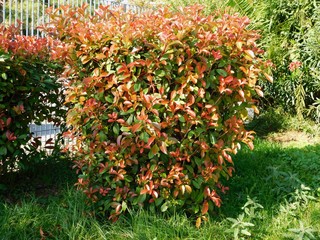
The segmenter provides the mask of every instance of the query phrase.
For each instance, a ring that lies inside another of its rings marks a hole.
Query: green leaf
[[[2,73],[1,76],[4,80],[7,80],[7,74],[6,73]]]
[[[137,200],[138,203],[143,203],[146,199],[146,194],[140,194]]]
[[[115,124],[113,127],[113,131],[117,137],[119,134],[119,125],[120,124],[116,123]]]
[[[134,91],[137,92],[141,89],[141,84],[142,83],[138,82],[134,84]]]
[[[214,135],[211,131],[209,134],[210,142],[213,146],[216,142],[216,140]]]
[[[132,124],[133,120],[133,115],[130,115],[126,122],[130,125]]]
[[[161,211],[163,212],[167,211],[168,207],[168,203],[166,201],[161,207]]]
[[[22,134],[24,135],[19,135],[18,138],[20,140],[26,139],[28,136],[27,134]]]
[[[123,116],[133,113],[135,110],[134,108],[130,108],[128,111],[124,112],[120,112],[120,115]]]
[[[209,76],[209,78],[211,81],[215,79],[215,70],[211,70]]]
[[[158,69],[158,70],[155,71],[155,75],[159,77],[164,77],[166,74],[167,73],[163,70]]]
[[[151,150],[150,152],[149,150],[148,154],[148,158],[151,159],[155,156],[154,155]]]
[[[125,212],[127,209],[127,205],[125,201],[123,201],[122,204],[122,212]]]
[[[200,183],[197,181],[194,180],[193,179],[192,184],[195,188],[200,189]]]
[[[195,161],[197,166],[200,166],[202,163],[202,159],[197,157],[195,157]]]
[[[8,58],[3,56],[0,57],[0,62],[6,62],[4,61],[8,59]]]
[[[189,165],[185,165],[185,166],[190,173],[194,173],[194,171],[193,167]]]
[[[111,103],[113,103],[113,97],[109,95],[110,96],[106,96],[105,98],[106,102]]]
[[[216,70],[218,74],[224,77],[226,77],[228,75],[226,71],[222,69],[218,69]]]
[[[218,65],[219,68],[225,67],[226,66],[226,62],[224,61],[220,61]]]
[[[7,153],[7,148],[5,146],[1,146],[0,149],[0,155],[6,155]]]
[[[247,229],[243,229],[242,231],[241,229],[241,233],[247,236],[251,236],[251,234]]]
[[[179,117],[179,121],[183,123],[186,122],[185,118],[184,117],[180,115]]]
[[[151,149],[151,152],[155,155],[159,152],[159,148],[157,144],[154,144]]]
[[[140,139],[144,141],[146,144],[148,141],[149,137],[148,133],[144,132],[143,131],[140,135]]]
[[[24,86],[18,86],[16,89],[20,91],[25,91],[29,90],[29,88]],[[45,86],[43,83],[40,83],[44,88]]]
[[[195,134],[195,133],[192,129],[191,131],[189,131],[187,136],[190,140]]]
[[[122,126],[120,129],[122,132],[129,132],[130,130],[130,128]]]
[[[99,135],[100,142],[101,141],[103,142],[107,140],[107,136],[103,133],[105,132],[100,131],[98,135]]]
[[[160,197],[156,199],[155,200],[155,205],[158,206],[163,202],[164,198]]]
[[[15,151],[15,150],[14,146],[10,145],[7,145],[7,151],[11,152],[9,153],[14,153]]]

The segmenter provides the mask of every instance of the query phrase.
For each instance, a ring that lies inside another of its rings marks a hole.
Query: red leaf
[[[43,232],[42,227],[40,227],[40,231],[38,232],[40,232],[41,240],[42,240],[46,239],[46,235],[44,231]]]
[[[136,124],[131,127],[131,131],[134,133],[140,128],[142,124],[140,123],[138,123]]]
[[[11,124],[12,120],[13,119],[9,117],[6,122],[6,126],[9,126]]]
[[[54,149],[54,146],[46,146],[43,148],[48,149]]]
[[[160,147],[159,147],[161,151],[165,154],[167,154],[167,148],[165,142],[161,142],[161,143]]]
[[[262,91],[260,89],[256,88],[255,89],[256,93],[261,97],[265,96],[264,95]]]
[[[267,80],[271,83],[273,83],[273,77],[264,72],[265,73],[263,73]]]
[[[196,227],[199,228],[200,228],[201,224],[202,221],[200,217],[198,217],[196,221]]]
[[[251,50],[245,50],[244,52],[249,56],[252,58],[255,58],[255,55],[253,51]]]
[[[54,144],[53,139],[54,138],[50,138],[44,143],[47,144]]]
[[[190,116],[193,118],[196,118],[196,113],[193,111],[189,109],[186,111],[189,115]]]
[[[83,81],[84,85],[88,87],[91,83],[93,81],[93,77],[86,77],[88,78],[84,78]]]
[[[149,138],[147,144],[148,147],[150,147],[150,145],[154,142],[155,138],[154,136],[153,136]]]
[[[100,60],[106,58],[106,55],[102,53],[98,53],[95,57],[96,60]]]
[[[13,141],[17,139],[18,138],[14,135],[15,134],[9,131],[8,129],[6,132],[6,136],[9,141]]]
[[[241,88],[238,92],[241,97],[244,98],[245,94],[244,96],[244,92]]]
[[[205,200],[202,207],[202,215],[204,215],[208,212],[209,206],[208,202]]]

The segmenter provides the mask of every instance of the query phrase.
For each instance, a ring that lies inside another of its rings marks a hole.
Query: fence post
[[[4,22],[5,22],[5,0],[0,0],[0,5],[1,3],[0,10],[0,15],[1,13],[0,18],[1,23]]]

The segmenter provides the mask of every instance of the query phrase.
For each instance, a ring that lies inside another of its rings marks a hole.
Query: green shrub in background
[[[287,0],[282,1],[272,0],[263,1],[237,0],[233,0],[228,2],[234,9],[244,15],[248,15],[252,20],[252,27],[260,30],[262,37],[259,43],[266,48],[266,57],[274,63],[275,67],[273,72],[275,80],[274,84],[262,84],[265,94],[265,99],[261,99],[264,103],[266,107],[272,107],[281,106],[289,112],[296,114],[300,117],[308,116],[319,123],[320,120],[320,39],[317,34],[320,30],[320,2],[311,0],[297,0],[293,1]]]
[[[32,163],[33,159],[26,157],[38,153],[40,141],[31,137],[29,126],[32,122],[37,123],[47,120],[57,125],[59,125],[64,117],[66,111],[60,108],[64,100],[62,93],[61,83],[57,81],[57,75],[61,70],[61,65],[49,60],[50,56],[50,46],[56,44],[49,38],[39,38],[19,36],[19,28],[0,26],[0,174],[4,174],[9,170],[17,167],[21,169]],[[47,141],[48,147],[52,147],[54,143]],[[32,162],[25,162],[27,158]]]
[[[257,33],[246,28],[249,22],[248,18],[229,15],[219,15],[204,16],[201,6],[188,7],[179,12],[164,9],[139,15],[110,10],[106,7],[101,7],[93,17],[87,14],[84,8],[72,9],[65,7],[51,12],[50,17],[52,21],[46,30],[65,43],[53,50],[58,58],[64,58],[66,64],[64,76],[69,79],[66,101],[71,107],[67,115],[67,121],[71,128],[70,135],[75,137],[76,145],[70,149],[75,155],[75,166],[79,174],[78,187],[84,191],[96,208],[97,212],[104,214],[110,219],[115,220],[129,208],[143,206],[151,209],[164,211],[182,208],[192,215],[196,214],[198,226],[208,212],[221,204],[219,193],[225,192],[219,181],[220,177],[229,178],[234,170],[231,155],[237,153],[243,142],[253,149],[252,132],[244,130],[243,122],[248,114],[246,108],[255,108],[253,96],[263,94],[256,82],[263,75],[272,82],[272,78],[261,70],[268,65],[258,57],[263,53],[256,45]]]
[[[297,114],[301,117],[307,115],[309,108],[309,115],[316,120],[320,117],[319,105],[318,104],[320,96],[320,39],[317,33],[320,31],[320,2],[311,0],[295,1],[280,1],[270,0],[260,2],[260,13],[255,18],[260,20],[259,27],[265,37],[262,41],[263,45],[267,47],[267,56],[272,60],[276,67],[274,74],[277,80],[274,85],[265,87],[266,96],[272,104],[281,104],[285,109]],[[301,66],[295,65],[301,62]]]

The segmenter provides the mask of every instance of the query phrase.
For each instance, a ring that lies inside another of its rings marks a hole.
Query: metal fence
[[[0,0],[0,23],[7,25],[11,25],[13,24],[18,25],[18,21],[22,21],[21,22],[20,30],[22,35],[33,36],[43,36],[43,32],[42,34],[37,27],[46,23],[50,21],[49,17],[46,14],[46,9],[51,6],[53,9],[58,8],[62,5],[69,5],[73,7],[81,6],[84,4],[88,4],[88,11],[92,14],[94,14],[94,10],[98,8],[101,5],[110,5],[112,8],[121,6],[126,11],[140,12],[142,8],[128,3],[127,0],[118,0],[114,1],[100,0]]]
[[[56,142],[57,134],[61,132],[60,127],[58,127],[53,125],[55,124],[45,121],[41,123],[41,125],[32,124],[31,123],[29,127],[33,137],[34,137],[39,139],[41,143],[41,149],[45,149],[45,147],[46,145],[51,138],[53,143],[55,140]]]

